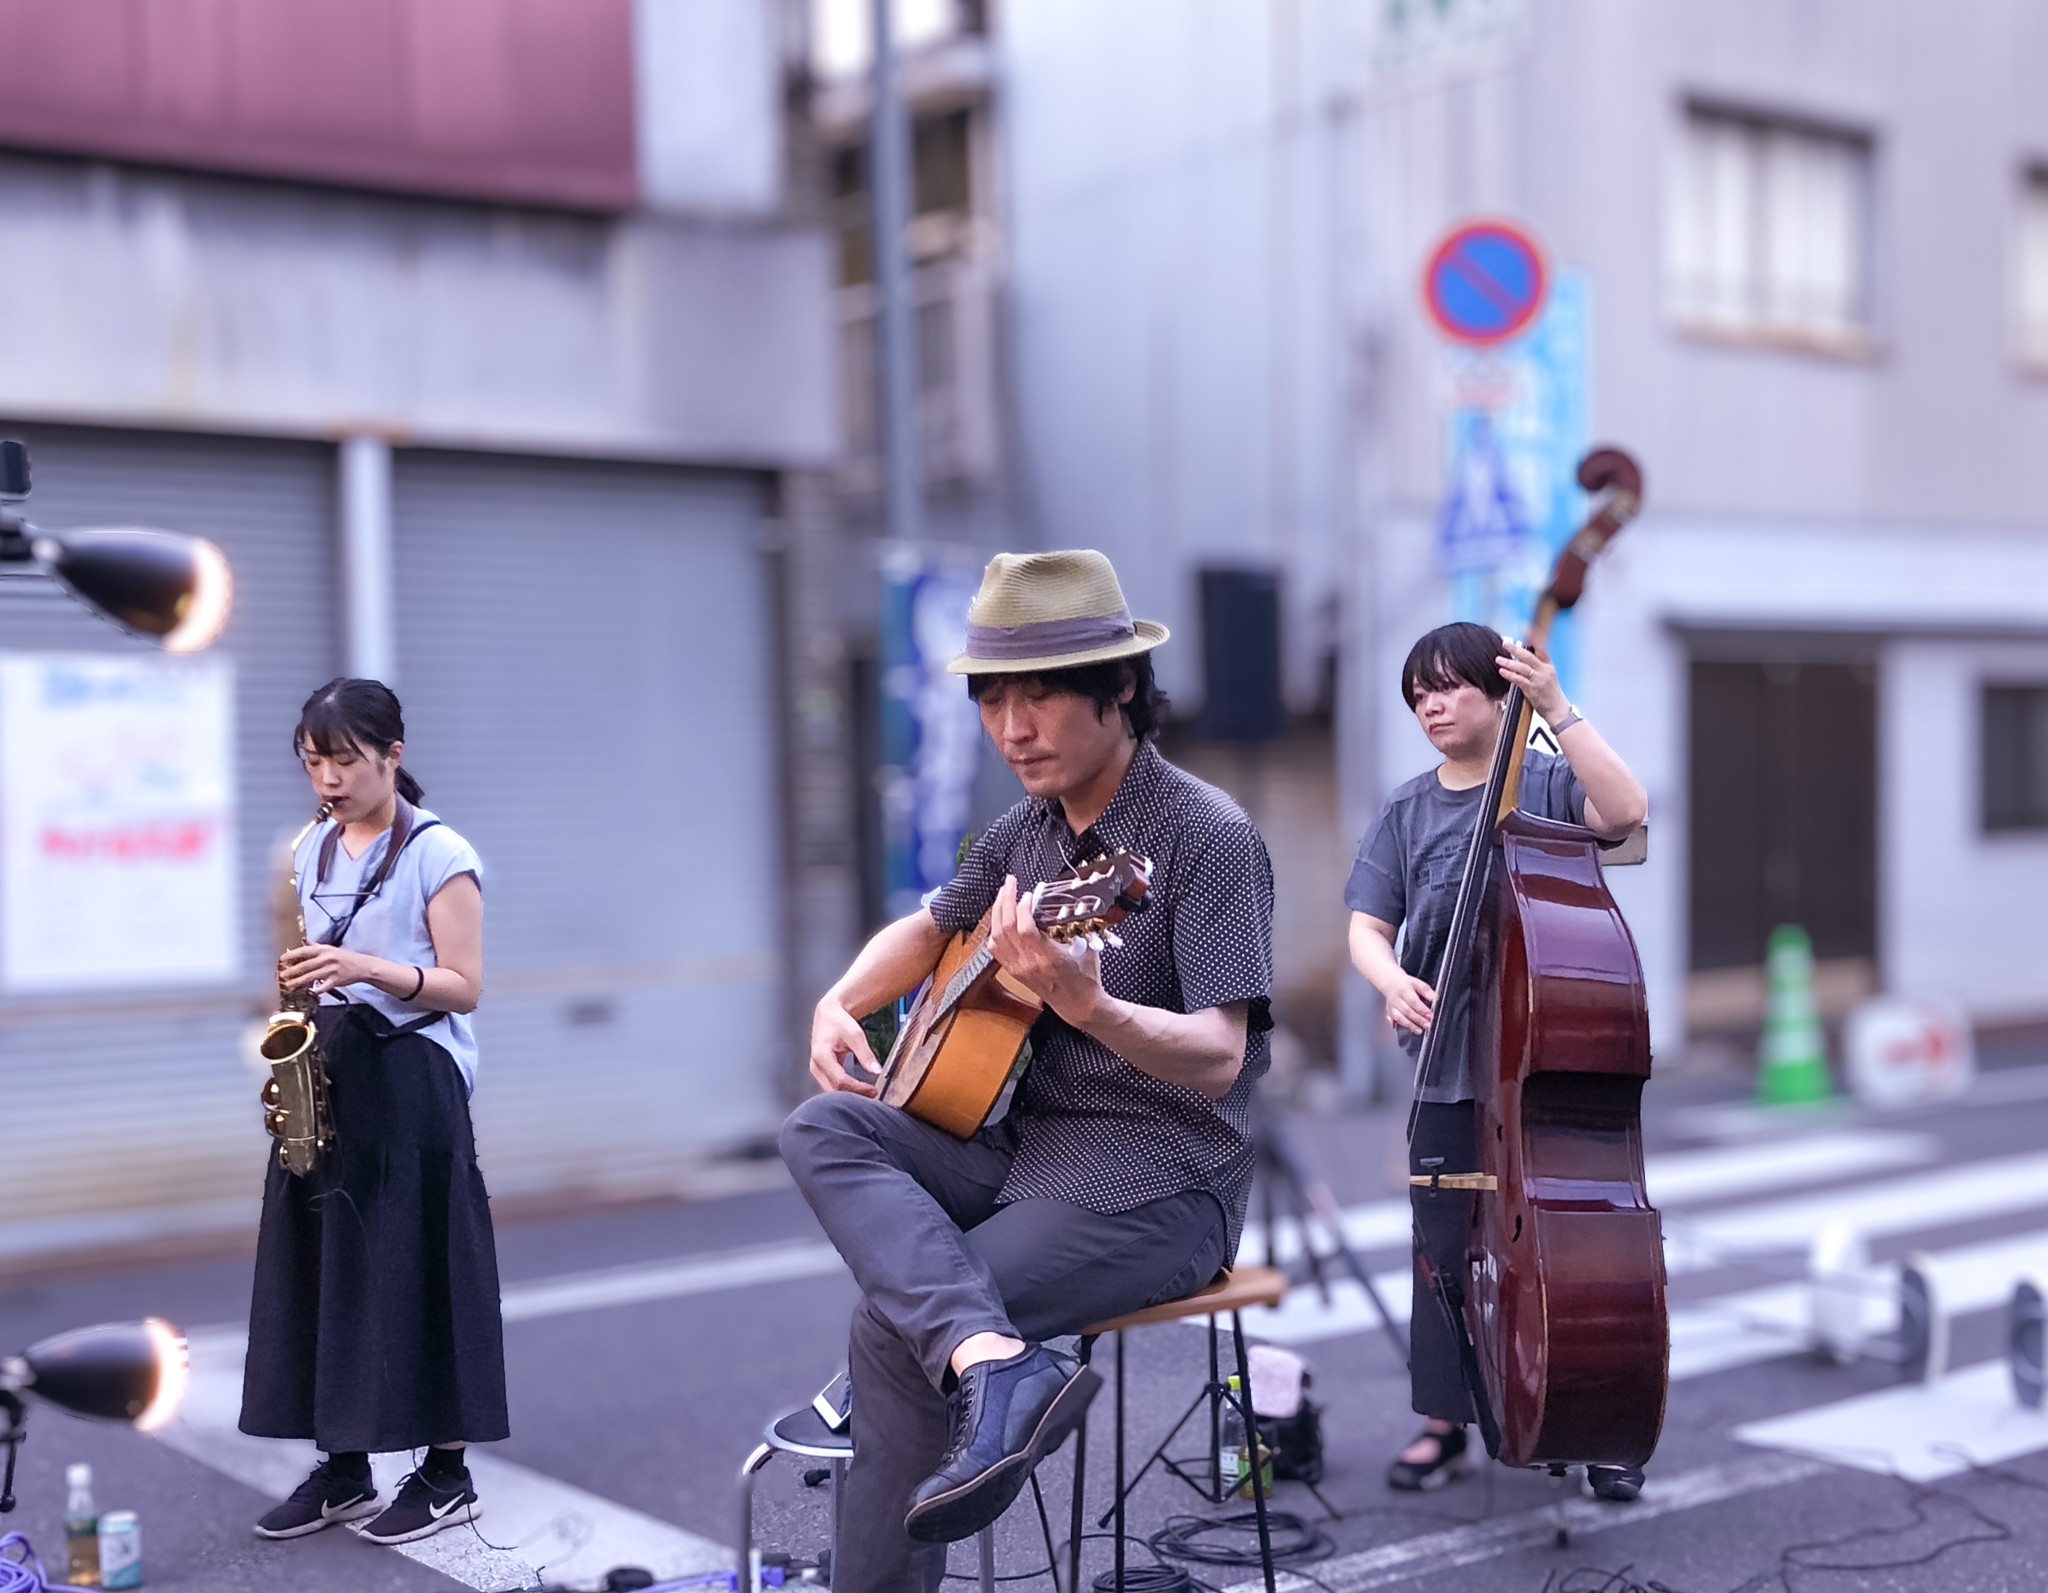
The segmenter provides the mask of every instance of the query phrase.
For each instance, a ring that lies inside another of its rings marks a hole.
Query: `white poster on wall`
[[[233,676],[230,662],[137,655],[4,653],[0,659],[0,983],[10,993],[207,983],[230,979],[238,972],[233,760]]]

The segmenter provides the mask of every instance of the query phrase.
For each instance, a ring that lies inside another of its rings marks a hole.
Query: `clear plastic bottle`
[[[1226,1380],[1230,1396],[1222,1403],[1220,1448],[1220,1491],[1227,1496],[1236,1492],[1249,1473],[1248,1445],[1245,1424],[1236,1401],[1239,1384],[1238,1376],[1232,1375]]]
[[[98,1516],[93,1499],[91,1466],[85,1463],[73,1463],[67,1467],[66,1478],[68,1493],[65,1524],[67,1547],[66,1584],[77,1586],[99,1586],[100,1568],[98,1538]]]
[[[1233,1374],[1226,1380],[1230,1396],[1223,1402],[1220,1449],[1223,1492],[1252,1500],[1251,1474],[1253,1462],[1253,1443],[1247,1432],[1246,1422],[1237,1402],[1241,1395],[1240,1379]],[[1261,1491],[1270,1499],[1273,1481],[1271,1453],[1262,1442],[1258,1447]]]

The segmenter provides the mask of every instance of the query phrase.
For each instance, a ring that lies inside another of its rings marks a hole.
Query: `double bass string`
[[[1449,1026],[1445,1019],[1461,996],[1478,902],[1490,878],[1493,835],[1498,811],[1515,764],[1512,748],[1524,708],[1519,686],[1511,687],[1504,704],[1504,725],[1468,846],[1466,859],[1442,955],[1432,986],[1436,993],[1429,1026],[1417,1056],[1407,1132],[1412,1142],[1425,1088],[1434,1083],[1440,1069],[1441,1037]]]

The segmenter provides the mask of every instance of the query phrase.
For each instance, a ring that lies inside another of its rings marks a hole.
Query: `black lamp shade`
[[[183,1343],[168,1325],[154,1318],[142,1322],[99,1325],[58,1334],[31,1347],[22,1355],[30,1374],[25,1387],[39,1399],[79,1415],[152,1427],[169,1418],[182,1394],[187,1370]]]
[[[127,628],[160,639],[168,652],[193,652],[210,644],[224,627],[232,604],[232,579],[226,559],[214,545],[200,538],[154,529],[112,526],[38,535],[34,545],[35,554],[81,598]]]

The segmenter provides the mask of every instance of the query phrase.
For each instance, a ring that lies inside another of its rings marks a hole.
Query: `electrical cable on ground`
[[[1794,1573],[1847,1572],[1866,1573],[1917,1568],[1931,1563],[1955,1548],[2012,1541],[2015,1535],[2010,1525],[1971,1501],[1949,1491],[1891,1473],[1892,1478],[1906,1491],[1910,1519],[1899,1525],[1860,1528],[1835,1538],[1796,1543],[1780,1548],[1778,1566],[1738,1584],[1730,1593],[1755,1593],[1771,1585],[1791,1591]],[[1886,1559],[1860,1559],[1844,1551],[1905,1536],[1931,1523],[1930,1505],[1949,1505],[1984,1529],[1951,1535],[1925,1552]],[[1541,1593],[1685,1593],[1653,1577],[1637,1580],[1630,1564],[1615,1570],[1585,1565],[1563,1574],[1550,1572]],[[1999,1467],[1972,1465],[1972,1472],[1987,1479],[2047,1491],[2048,1483]]]
[[[45,1569],[26,1536],[18,1531],[0,1537],[0,1593],[46,1593],[51,1587]]]
[[[1165,1526],[1144,1541],[1159,1559],[1229,1567],[1259,1566],[1261,1562],[1256,1511],[1241,1511],[1218,1517],[1183,1515],[1170,1517]],[[1319,1587],[1324,1586],[1300,1566],[1330,1557],[1335,1551],[1335,1543],[1319,1528],[1292,1511],[1268,1510],[1267,1527],[1273,1564],[1287,1566],[1295,1575]]]

